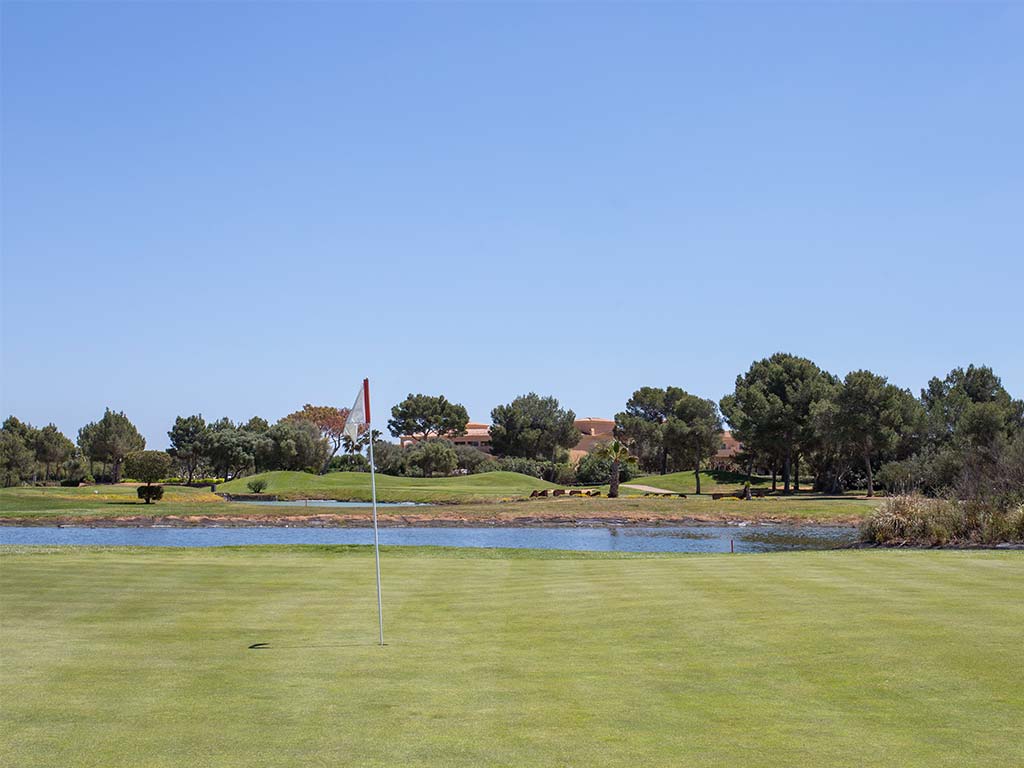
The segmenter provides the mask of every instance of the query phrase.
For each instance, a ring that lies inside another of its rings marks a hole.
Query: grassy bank
[[[460,504],[381,510],[384,524],[434,521],[515,523],[544,522],[567,523],[576,520],[655,522],[686,519],[709,520],[783,520],[801,522],[858,522],[878,506],[878,500],[806,496],[774,497],[744,501],[737,499],[712,500],[708,496],[684,498],[569,498],[523,499],[497,504],[498,496],[482,504],[468,494]],[[200,524],[204,521],[250,519],[270,525],[287,516],[289,524],[301,524],[301,516],[315,515],[322,525],[326,515],[337,513],[328,521],[337,524],[357,524],[369,522],[370,508],[339,509],[294,507],[266,507],[227,502],[212,492],[167,486],[163,502],[147,505],[137,500],[133,485],[80,488],[0,488],[0,523],[68,523],[94,521],[119,521],[125,524],[150,524],[154,522]]]
[[[340,766],[551,766],[967,766],[1023,764],[1024,670],[1019,661],[1024,611],[1024,557],[1016,553],[871,551],[744,556],[661,557],[422,550],[387,551],[383,563],[388,648],[376,647],[372,557],[361,548],[261,548],[228,550],[8,550],[0,552],[0,637],[3,695],[0,753],[17,766]]]

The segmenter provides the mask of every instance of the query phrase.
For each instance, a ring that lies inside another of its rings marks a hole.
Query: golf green
[[[387,647],[377,647],[372,553],[364,547],[279,547],[196,550],[0,547],[0,754],[5,765],[63,767],[340,766],[976,766],[1024,764],[1024,552],[854,551],[735,556],[635,556],[429,549],[385,549],[383,575]]]

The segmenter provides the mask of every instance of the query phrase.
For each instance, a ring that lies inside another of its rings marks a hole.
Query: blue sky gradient
[[[109,406],[126,411],[156,448],[176,414],[277,418],[309,402],[349,406],[363,375],[372,377],[377,418],[408,392],[444,393],[484,421],[494,405],[531,390],[556,396],[580,415],[612,416],[637,386],[673,384],[717,401],[754,359],[782,350],[804,355],[837,374],[867,367],[916,392],[930,377],[971,362],[991,364],[1013,394],[1024,397],[1024,5],[895,5],[144,3],[4,3],[2,25],[2,411],[40,425],[53,420],[70,435]]]

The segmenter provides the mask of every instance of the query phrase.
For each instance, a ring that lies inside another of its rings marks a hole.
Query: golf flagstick
[[[371,476],[371,483],[373,518],[375,561],[379,627],[379,645],[384,646],[384,638],[382,606],[380,561],[377,504],[375,477],[375,469],[372,428],[370,428],[369,457]],[[367,401],[367,412],[369,412],[369,406]]]
[[[381,583],[379,547],[379,540],[374,453],[370,411],[369,380],[364,378],[363,384],[343,428],[343,432],[353,440],[358,439],[360,428],[365,425],[369,435],[369,459],[371,479],[375,562],[379,628],[379,645],[384,646],[384,640]]]

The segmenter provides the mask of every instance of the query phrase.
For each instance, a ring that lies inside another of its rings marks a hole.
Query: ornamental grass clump
[[[1020,542],[1024,542],[1024,504],[1017,507],[1009,516],[1009,522],[1011,534],[1016,541]]]
[[[990,502],[976,500],[932,499],[917,495],[903,495],[890,498],[861,525],[861,541],[883,545],[942,546],[951,544],[968,545],[992,545],[1005,542],[1024,542],[1024,507],[1005,508]]]
[[[861,540],[872,543],[890,545],[908,544],[922,546],[941,546],[962,539],[967,533],[966,519],[957,502],[943,499],[931,499],[916,495],[902,495],[887,499],[883,506],[865,521],[861,529]]]

